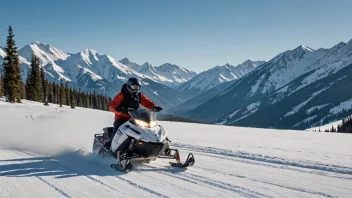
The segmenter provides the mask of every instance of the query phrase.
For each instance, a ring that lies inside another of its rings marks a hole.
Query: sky
[[[236,65],[248,59],[255,60],[269,60],[278,54],[289,49],[293,49],[302,44],[315,49],[323,47],[328,49],[340,42],[348,42],[352,37],[352,0],[346,0],[230,0],[155,0],[151,1],[143,0],[107,0],[103,1],[77,0],[44,1],[40,0],[14,0],[8,1],[0,0],[0,45],[4,47],[9,24],[13,27],[17,46],[22,47],[27,44],[38,41],[50,44],[66,52],[75,53],[87,48],[91,48],[103,54],[107,54],[118,60],[127,57],[132,61],[141,64],[148,62],[154,65],[160,65],[167,62],[198,72],[206,70],[218,65],[230,64]]]

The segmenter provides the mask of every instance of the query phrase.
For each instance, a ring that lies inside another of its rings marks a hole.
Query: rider
[[[140,81],[136,78],[129,78],[127,82],[122,87],[121,92],[116,95],[110,104],[109,109],[115,113],[115,118],[114,125],[113,134],[110,135],[110,138],[113,138],[116,132],[120,126],[130,119],[131,116],[127,113],[131,109],[138,110],[140,104],[146,108],[155,110],[157,112],[162,110],[162,108],[158,106],[144,95],[144,94],[140,92],[141,85]]]

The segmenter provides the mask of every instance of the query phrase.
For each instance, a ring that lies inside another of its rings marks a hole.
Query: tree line
[[[336,127],[336,129],[333,125],[330,129],[328,129],[323,132],[333,132],[348,133],[352,133],[352,116],[350,116],[346,118],[341,121],[343,122]]]
[[[50,82],[45,78],[45,73],[44,69],[41,65],[40,60],[37,56],[33,55],[31,62],[31,68],[28,72],[26,80],[24,84],[21,77],[21,72],[19,58],[17,48],[15,44],[13,31],[10,25],[8,32],[7,43],[5,50],[6,54],[3,64],[3,70],[0,71],[0,97],[5,96],[7,102],[14,103],[21,103],[21,99],[24,99],[41,102],[45,105],[49,105],[49,103],[58,104],[62,107],[62,105],[67,105],[74,109],[76,106],[109,111],[108,107],[111,101],[111,98],[98,93],[94,90],[93,92],[85,92],[71,88],[68,81],[60,80],[60,83]]]

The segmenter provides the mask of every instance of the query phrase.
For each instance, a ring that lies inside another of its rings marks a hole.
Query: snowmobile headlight
[[[149,124],[146,122],[139,120],[135,119],[135,122],[138,126],[143,127],[149,127]]]
[[[152,128],[156,126],[157,126],[157,122],[155,121],[151,121],[150,124],[150,128]]]
[[[139,126],[142,127],[151,128],[156,126],[157,124],[157,122],[156,121],[152,121],[149,123],[147,123],[147,122],[135,119],[135,123]]]

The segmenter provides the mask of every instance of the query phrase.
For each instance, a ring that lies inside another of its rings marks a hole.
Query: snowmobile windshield
[[[156,120],[156,116],[155,112],[151,111],[147,109],[139,109],[141,110],[131,111],[130,114],[135,124],[139,126],[144,127],[150,128],[155,126],[157,125]]]

